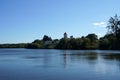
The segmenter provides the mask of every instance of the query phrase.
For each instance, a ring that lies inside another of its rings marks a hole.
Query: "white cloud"
[[[93,22],[95,23],[91,23],[93,24],[95,28],[98,27],[106,27],[107,26],[105,22]]]

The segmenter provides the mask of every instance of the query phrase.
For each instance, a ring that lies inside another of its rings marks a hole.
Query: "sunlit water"
[[[0,49],[0,80],[120,80],[120,51],[108,51],[90,50],[57,50],[39,49]]]

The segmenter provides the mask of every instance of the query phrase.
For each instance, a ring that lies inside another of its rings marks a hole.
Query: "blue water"
[[[109,51],[91,50],[57,50],[39,49],[0,49],[0,80],[120,80],[120,51]]]

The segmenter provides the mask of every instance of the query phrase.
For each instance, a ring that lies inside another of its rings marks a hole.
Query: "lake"
[[[120,80],[120,51],[113,51],[91,50],[63,50],[45,49],[0,49],[0,80]]]

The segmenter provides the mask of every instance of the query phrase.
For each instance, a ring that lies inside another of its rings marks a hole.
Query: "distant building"
[[[45,45],[49,45],[52,44],[52,41],[50,40],[46,41],[45,40]]]
[[[51,45],[52,44],[52,40],[51,37],[49,37],[46,35],[45,34],[42,40],[44,41],[44,45]]]
[[[64,38],[66,39],[67,37],[68,39],[66,31],[64,34]]]

